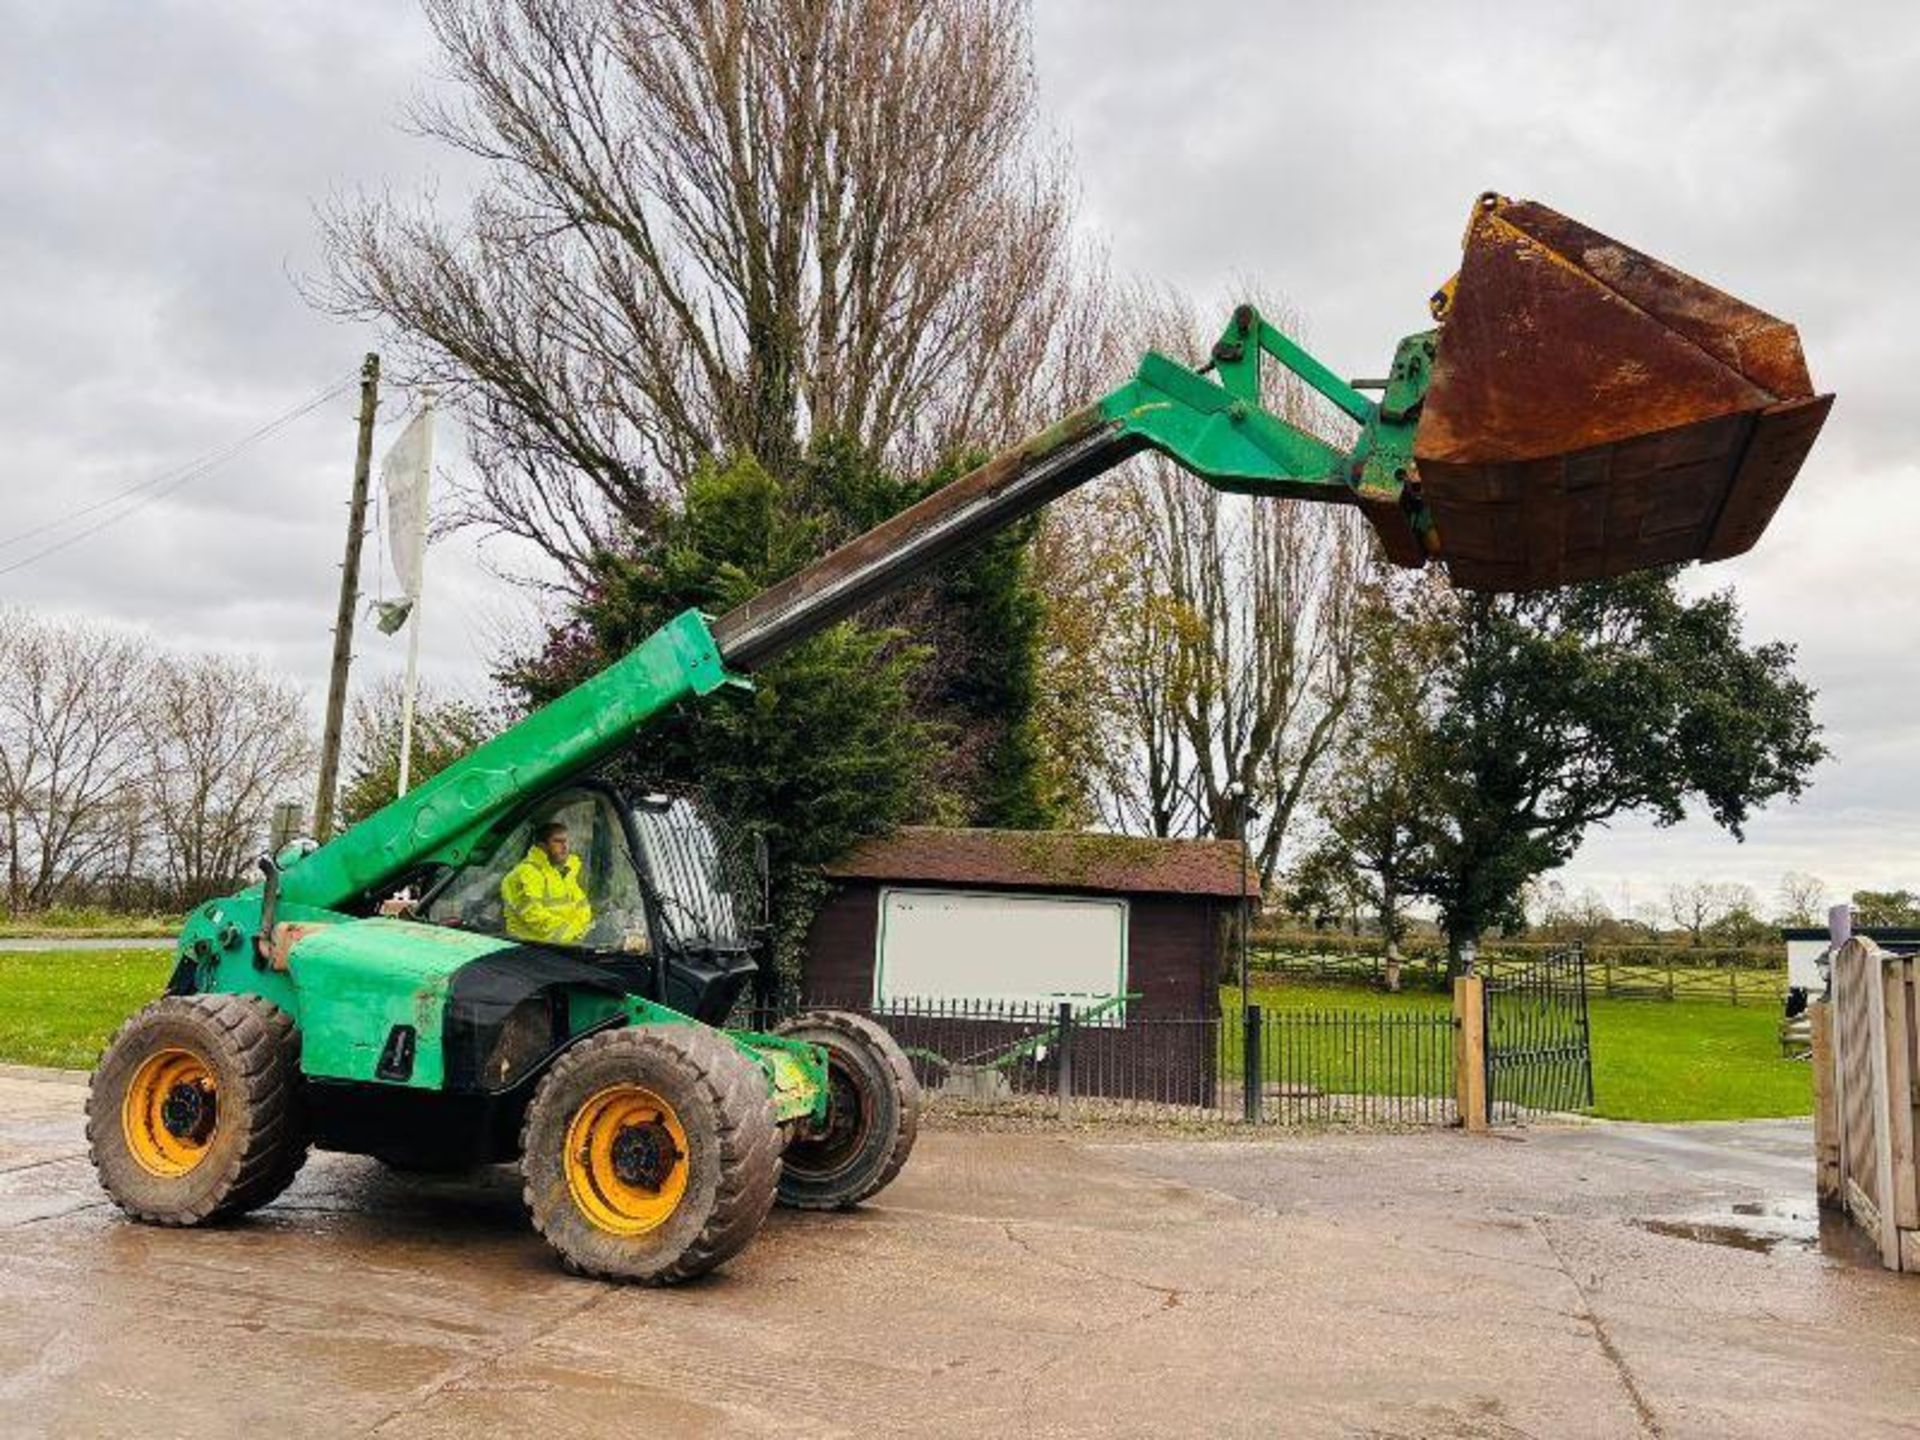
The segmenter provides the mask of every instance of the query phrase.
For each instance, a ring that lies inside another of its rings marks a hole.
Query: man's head
[[[535,826],[534,833],[536,846],[545,852],[551,863],[558,867],[563,866],[568,858],[570,847],[569,832],[565,823],[557,820],[547,820]]]

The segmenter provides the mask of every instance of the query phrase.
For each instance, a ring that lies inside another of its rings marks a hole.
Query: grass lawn
[[[1811,1072],[1808,1062],[1781,1059],[1778,1037],[1780,1013],[1775,1005],[1592,998],[1589,1004],[1597,1114],[1608,1118],[1663,1122],[1795,1116],[1812,1113]],[[1448,1013],[1450,997],[1425,988],[1392,995],[1371,988],[1282,982],[1255,984],[1254,999],[1269,1013],[1342,1011],[1357,1015]],[[1369,1032],[1364,1023],[1349,1033],[1329,1032],[1324,1053],[1316,1042],[1308,1043],[1303,1078],[1332,1087],[1370,1073],[1370,1055],[1391,1043],[1392,1030]],[[1239,994],[1234,986],[1221,991],[1229,1066],[1239,1065]]]
[[[1812,1113],[1811,1063],[1782,1059],[1779,1042],[1780,1009],[1772,1005],[1716,1005],[1706,1002],[1599,1000],[1590,1004],[1596,1113],[1611,1118],[1652,1121],[1715,1120],[1807,1115]]]
[[[0,952],[0,1061],[80,1069],[90,1068],[123,1019],[160,994],[172,967],[170,952],[150,949],[48,952]]]

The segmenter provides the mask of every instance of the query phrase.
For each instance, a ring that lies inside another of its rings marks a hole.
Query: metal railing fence
[[[1455,1019],[1445,1010],[1380,1011],[1357,1008],[1267,1008],[1257,1005],[1223,1014],[1152,1013],[1133,1002],[1015,1002],[945,999],[850,1005],[824,996],[803,1006],[789,1001],[780,1009],[833,1008],[869,1015],[888,1029],[907,1054],[924,1089],[934,1102],[964,1109],[1084,1118],[1149,1113],[1172,1118],[1286,1126],[1403,1126],[1452,1124],[1455,1120]]]

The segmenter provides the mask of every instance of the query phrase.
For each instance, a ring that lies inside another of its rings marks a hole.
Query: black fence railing
[[[1441,1125],[1455,1122],[1454,1020],[1450,1012],[1386,1013],[1353,1009],[1273,1010],[1257,1006],[1223,1015],[1157,1015],[1125,1002],[1028,1004],[967,1000],[935,1000],[882,1005],[821,1002],[825,1007],[866,1013],[886,1027],[906,1052],[926,1093],[937,1103],[962,1109],[1095,1118],[1104,1113],[1162,1112],[1169,1116],[1276,1125]]]
[[[1594,1104],[1586,960],[1579,946],[1573,946],[1522,969],[1486,977],[1482,994],[1486,1048],[1486,1090],[1491,1120],[1514,1120],[1530,1114],[1575,1112],[1591,1108]]]

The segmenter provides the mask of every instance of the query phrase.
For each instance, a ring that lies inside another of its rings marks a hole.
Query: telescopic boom
[[[1430,302],[1440,325],[1401,340],[1376,401],[1339,377],[1246,305],[1237,309],[1200,369],[1150,351],[1128,382],[713,621],[690,611],[612,665],[379,812],[286,867],[279,896],[289,907],[349,908],[431,864],[458,864],[490,829],[540,796],[611,757],[663,711],[743,678],[787,648],[1134,455],[1152,449],[1222,491],[1358,505],[1391,561],[1407,567],[1443,559],[1456,583],[1487,590],[1522,590],[1742,551],[1758,538],[1812,443],[1833,397],[1814,394],[1793,327],[1536,204],[1485,196],[1474,206],[1461,270]],[[1344,447],[1312,434],[1262,406],[1266,368],[1277,364],[1319,394],[1354,427]]]

